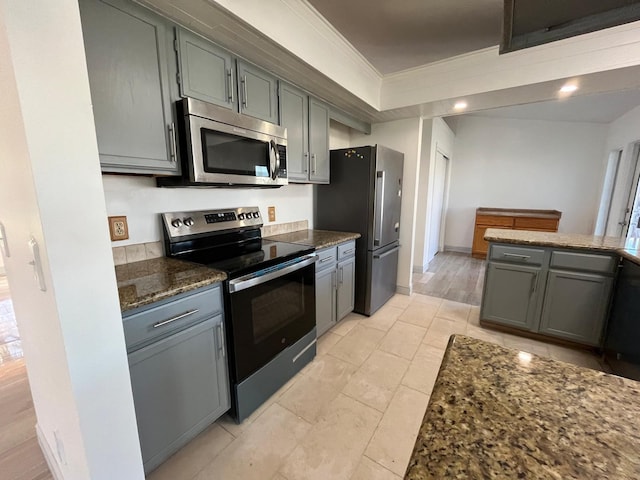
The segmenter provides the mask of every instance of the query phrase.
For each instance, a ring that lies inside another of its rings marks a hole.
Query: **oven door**
[[[314,328],[316,323],[315,312],[315,272],[314,263],[317,258],[313,255],[309,255],[236,279],[229,281],[230,302],[230,318],[232,334],[234,363],[232,367],[236,383],[238,383],[266,364],[284,349],[293,344]]]
[[[263,186],[278,186],[288,184],[286,170],[286,140],[264,133],[238,127],[189,114],[187,119],[190,148],[189,152],[191,181],[199,183],[230,184],[245,184]]]

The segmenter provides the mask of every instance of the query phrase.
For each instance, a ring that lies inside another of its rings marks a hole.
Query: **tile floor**
[[[604,369],[596,355],[484,329],[478,323],[479,307],[415,293],[412,297],[397,295],[372,317],[351,314],[318,340],[318,351],[316,359],[282,388],[240,426],[224,416],[149,476],[153,480],[302,480],[389,480],[403,477],[426,406],[450,335],[458,332],[487,341],[595,369]]]

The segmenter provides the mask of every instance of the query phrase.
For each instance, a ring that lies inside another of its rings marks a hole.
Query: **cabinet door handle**
[[[154,324],[152,328],[157,328],[168,324],[192,315],[198,313],[199,311],[198,309],[194,309],[178,315],[171,318]]]
[[[303,173],[307,173],[309,168],[308,164],[309,156],[309,152],[307,151],[308,152],[304,152]]]
[[[344,268],[342,267],[340,267],[339,272],[340,272],[339,283],[341,285],[343,284],[344,278]]]
[[[337,275],[336,274],[336,270],[332,271],[332,289],[335,290],[337,289],[337,283],[336,279]]]
[[[226,356],[225,347],[225,343],[224,326],[222,322],[221,323],[217,325],[218,342],[219,344],[218,350],[220,358],[224,358]]]
[[[315,175],[316,173],[316,166],[317,168],[316,161],[316,154],[314,153],[311,154],[312,164],[312,171],[311,173]]]
[[[171,123],[168,127],[169,132],[170,152],[170,159],[173,164],[177,161],[177,148],[176,144],[177,140],[176,138],[175,123]]]
[[[233,77],[233,71],[230,67],[227,71],[227,80],[229,92],[228,94],[228,98],[229,102],[233,104],[234,102],[234,98]]]
[[[515,258],[526,260],[530,259],[532,257],[528,255],[517,254],[507,253],[503,253],[503,255],[504,257]]]
[[[242,88],[242,104],[243,108],[247,108],[248,101],[247,84],[247,78],[245,74],[242,78],[241,82]]]
[[[531,293],[529,294],[533,295],[536,291],[536,288],[538,276],[538,272],[537,274],[536,272],[532,278]]]

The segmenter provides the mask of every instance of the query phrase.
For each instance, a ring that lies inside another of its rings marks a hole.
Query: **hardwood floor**
[[[473,258],[468,254],[449,252],[439,252],[430,264],[428,270],[423,274],[413,274],[413,291],[417,293],[473,305],[480,305],[485,271],[485,261]]]
[[[0,277],[0,477],[4,480],[48,480],[52,478],[36,437],[36,420],[19,334],[17,328],[6,277]]]

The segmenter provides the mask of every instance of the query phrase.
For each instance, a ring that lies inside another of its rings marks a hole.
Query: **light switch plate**
[[[268,209],[268,221],[270,222],[274,222],[276,221],[276,217],[275,206],[269,206]]]
[[[126,216],[108,216],[109,223],[110,237],[112,241],[125,240],[129,238],[128,228]]]

